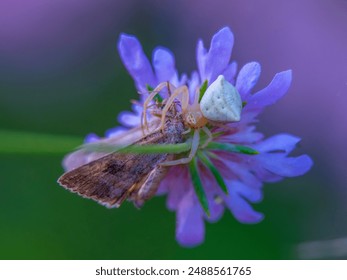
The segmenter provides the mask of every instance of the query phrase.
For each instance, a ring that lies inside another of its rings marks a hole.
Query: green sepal
[[[246,100],[245,102],[244,100],[242,103],[242,108],[244,108],[247,104]]]
[[[205,80],[201,87],[200,86],[199,97],[199,102],[200,102],[203,96],[207,89],[208,85],[208,80]]]
[[[259,152],[247,146],[240,145],[236,145],[228,143],[211,142],[207,145],[206,149],[213,150],[220,150],[230,152],[240,153],[250,155],[255,155],[259,154]]]
[[[164,100],[159,94],[158,92],[158,94],[154,96],[154,101],[158,104],[162,104],[163,100]]]
[[[184,152],[189,151],[191,147],[191,142],[184,142],[186,143],[172,144],[160,144],[138,145],[132,145],[126,146],[116,145],[101,143],[91,143],[80,146],[79,149],[82,149],[88,152],[113,153],[114,152],[122,153],[145,154],[159,154],[164,153],[176,154]]]
[[[226,185],[222,176],[216,167],[205,153],[199,151],[198,154],[199,159],[200,159],[205,166],[209,169],[215,178],[218,184],[223,191],[224,193],[228,194],[228,190]]]
[[[207,196],[206,195],[200,178],[198,168],[197,159],[195,156],[189,164],[189,169],[191,177],[192,182],[197,196],[201,205],[205,212],[209,218],[210,214]]]
[[[148,92],[152,92],[154,90],[153,86],[152,88],[149,84],[146,84],[146,90],[147,88]]]

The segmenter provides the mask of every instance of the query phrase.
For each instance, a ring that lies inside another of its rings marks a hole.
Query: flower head
[[[230,61],[234,38],[230,29],[225,27],[213,36],[209,50],[205,49],[203,42],[199,41],[197,47],[197,61],[198,71],[194,71],[188,79],[186,75],[179,76],[175,66],[175,58],[169,50],[162,47],[156,48],[153,53],[152,64],[145,55],[139,41],[133,36],[122,34],[119,39],[118,48],[123,63],[134,80],[137,90],[141,92],[139,104],[133,105],[133,112],[121,112],[118,119],[121,125],[107,132],[106,137],[111,138],[141,124],[142,104],[147,96],[148,88],[154,88],[162,82],[168,82],[175,87],[186,85],[188,89],[190,104],[205,85],[211,85],[221,75],[236,89],[243,103],[240,121],[225,123],[220,126],[212,122],[209,128],[213,134],[213,142],[205,148],[200,147],[192,164],[184,164],[172,166],[160,185],[157,195],[167,194],[167,208],[177,213],[176,239],[183,246],[196,246],[204,241],[204,221],[215,222],[221,218],[226,208],[242,223],[257,223],[263,219],[263,214],[256,212],[250,204],[262,201],[262,185],[267,182],[278,182],[284,178],[302,175],[312,167],[312,160],[306,155],[295,157],[288,156],[301,139],[288,134],[279,134],[266,139],[262,133],[256,131],[254,124],[258,115],[267,106],[273,104],[287,92],[292,78],[290,70],[277,73],[267,87],[257,92],[252,90],[258,80],[261,70],[259,63],[251,62],[242,67],[237,75],[237,64]],[[99,155],[75,154],[65,160],[64,165],[67,170],[96,159]],[[90,142],[100,139],[94,135],[89,135],[85,141]],[[197,188],[202,185],[201,194]],[[201,202],[205,199],[205,204]]]

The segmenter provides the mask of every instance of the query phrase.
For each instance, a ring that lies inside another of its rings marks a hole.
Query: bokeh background
[[[288,132],[303,138],[297,154],[309,153],[315,163],[313,169],[305,176],[286,180],[280,183],[264,185],[264,201],[254,207],[267,215],[262,224],[244,225],[237,222],[227,211],[219,223],[206,225],[206,242],[193,249],[182,248],[175,242],[175,214],[166,210],[164,197],[153,198],[141,211],[126,202],[121,208],[110,210],[72,194],[57,185],[56,180],[63,172],[61,165],[63,154],[49,155],[24,155],[0,153],[0,259],[294,259],[317,258],[342,259],[347,257],[347,135],[346,131],[347,79],[347,1],[343,0],[249,0],[243,1],[229,0],[123,1],[97,0],[0,0],[0,130],[32,132],[56,135],[71,135],[81,139],[91,131],[101,135],[109,128],[117,125],[117,113],[130,108],[129,100],[136,97],[136,90],[117,53],[116,43],[121,32],[136,34],[149,57],[153,48],[158,45],[169,47],[175,54],[178,71],[189,73],[196,68],[195,51],[197,39],[202,38],[207,46],[212,35],[223,26],[230,26],[236,36],[233,57],[241,66],[250,61],[259,61],[262,66],[262,75],[256,89],[266,86],[276,72],[293,69],[293,82],[288,94],[279,102],[263,113],[258,128],[268,136],[281,132]]]

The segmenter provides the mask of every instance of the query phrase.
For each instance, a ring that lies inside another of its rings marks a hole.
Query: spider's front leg
[[[186,158],[182,158],[177,160],[169,161],[164,162],[159,165],[166,166],[172,166],[182,164],[186,164],[190,162],[194,157],[195,156],[199,146],[200,138],[200,129],[195,129],[191,145],[191,149],[188,157]]]
[[[155,88],[145,100],[143,104],[143,111],[141,115],[141,125],[144,129],[142,130],[146,130],[149,131],[148,127],[147,114],[147,109],[149,104],[160,91],[166,86],[167,86],[169,90],[176,88],[168,82],[162,82]]]
[[[180,86],[182,87],[178,87],[169,98],[166,103],[162,111],[162,115],[161,120],[160,129],[164,129],[166,115],[171,106],[176,98],[178,98],[181,103],[182,109],[182,113],[183,113],[187,110],[189,103],[189,91],[187,87],[188,86]]]
[[[204,126],[203,128],[202,126],[202,129],[207,136],[208,137],[207,139],[201,147],[202,148],[208,147],[206,146],[213,140],[213,136],[211,132],[208,128],[209,127]]]

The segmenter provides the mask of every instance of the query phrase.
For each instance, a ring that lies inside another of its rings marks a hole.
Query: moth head
[[[207,119],[212,121],[223,122],[235,122],[240,121],[241,115],[242,105],[242,101],[240,95],[235,87],[225,79],[223,75],[220,75],[207,89],[202,98],[200,102],[200,106],[203,116]]]

